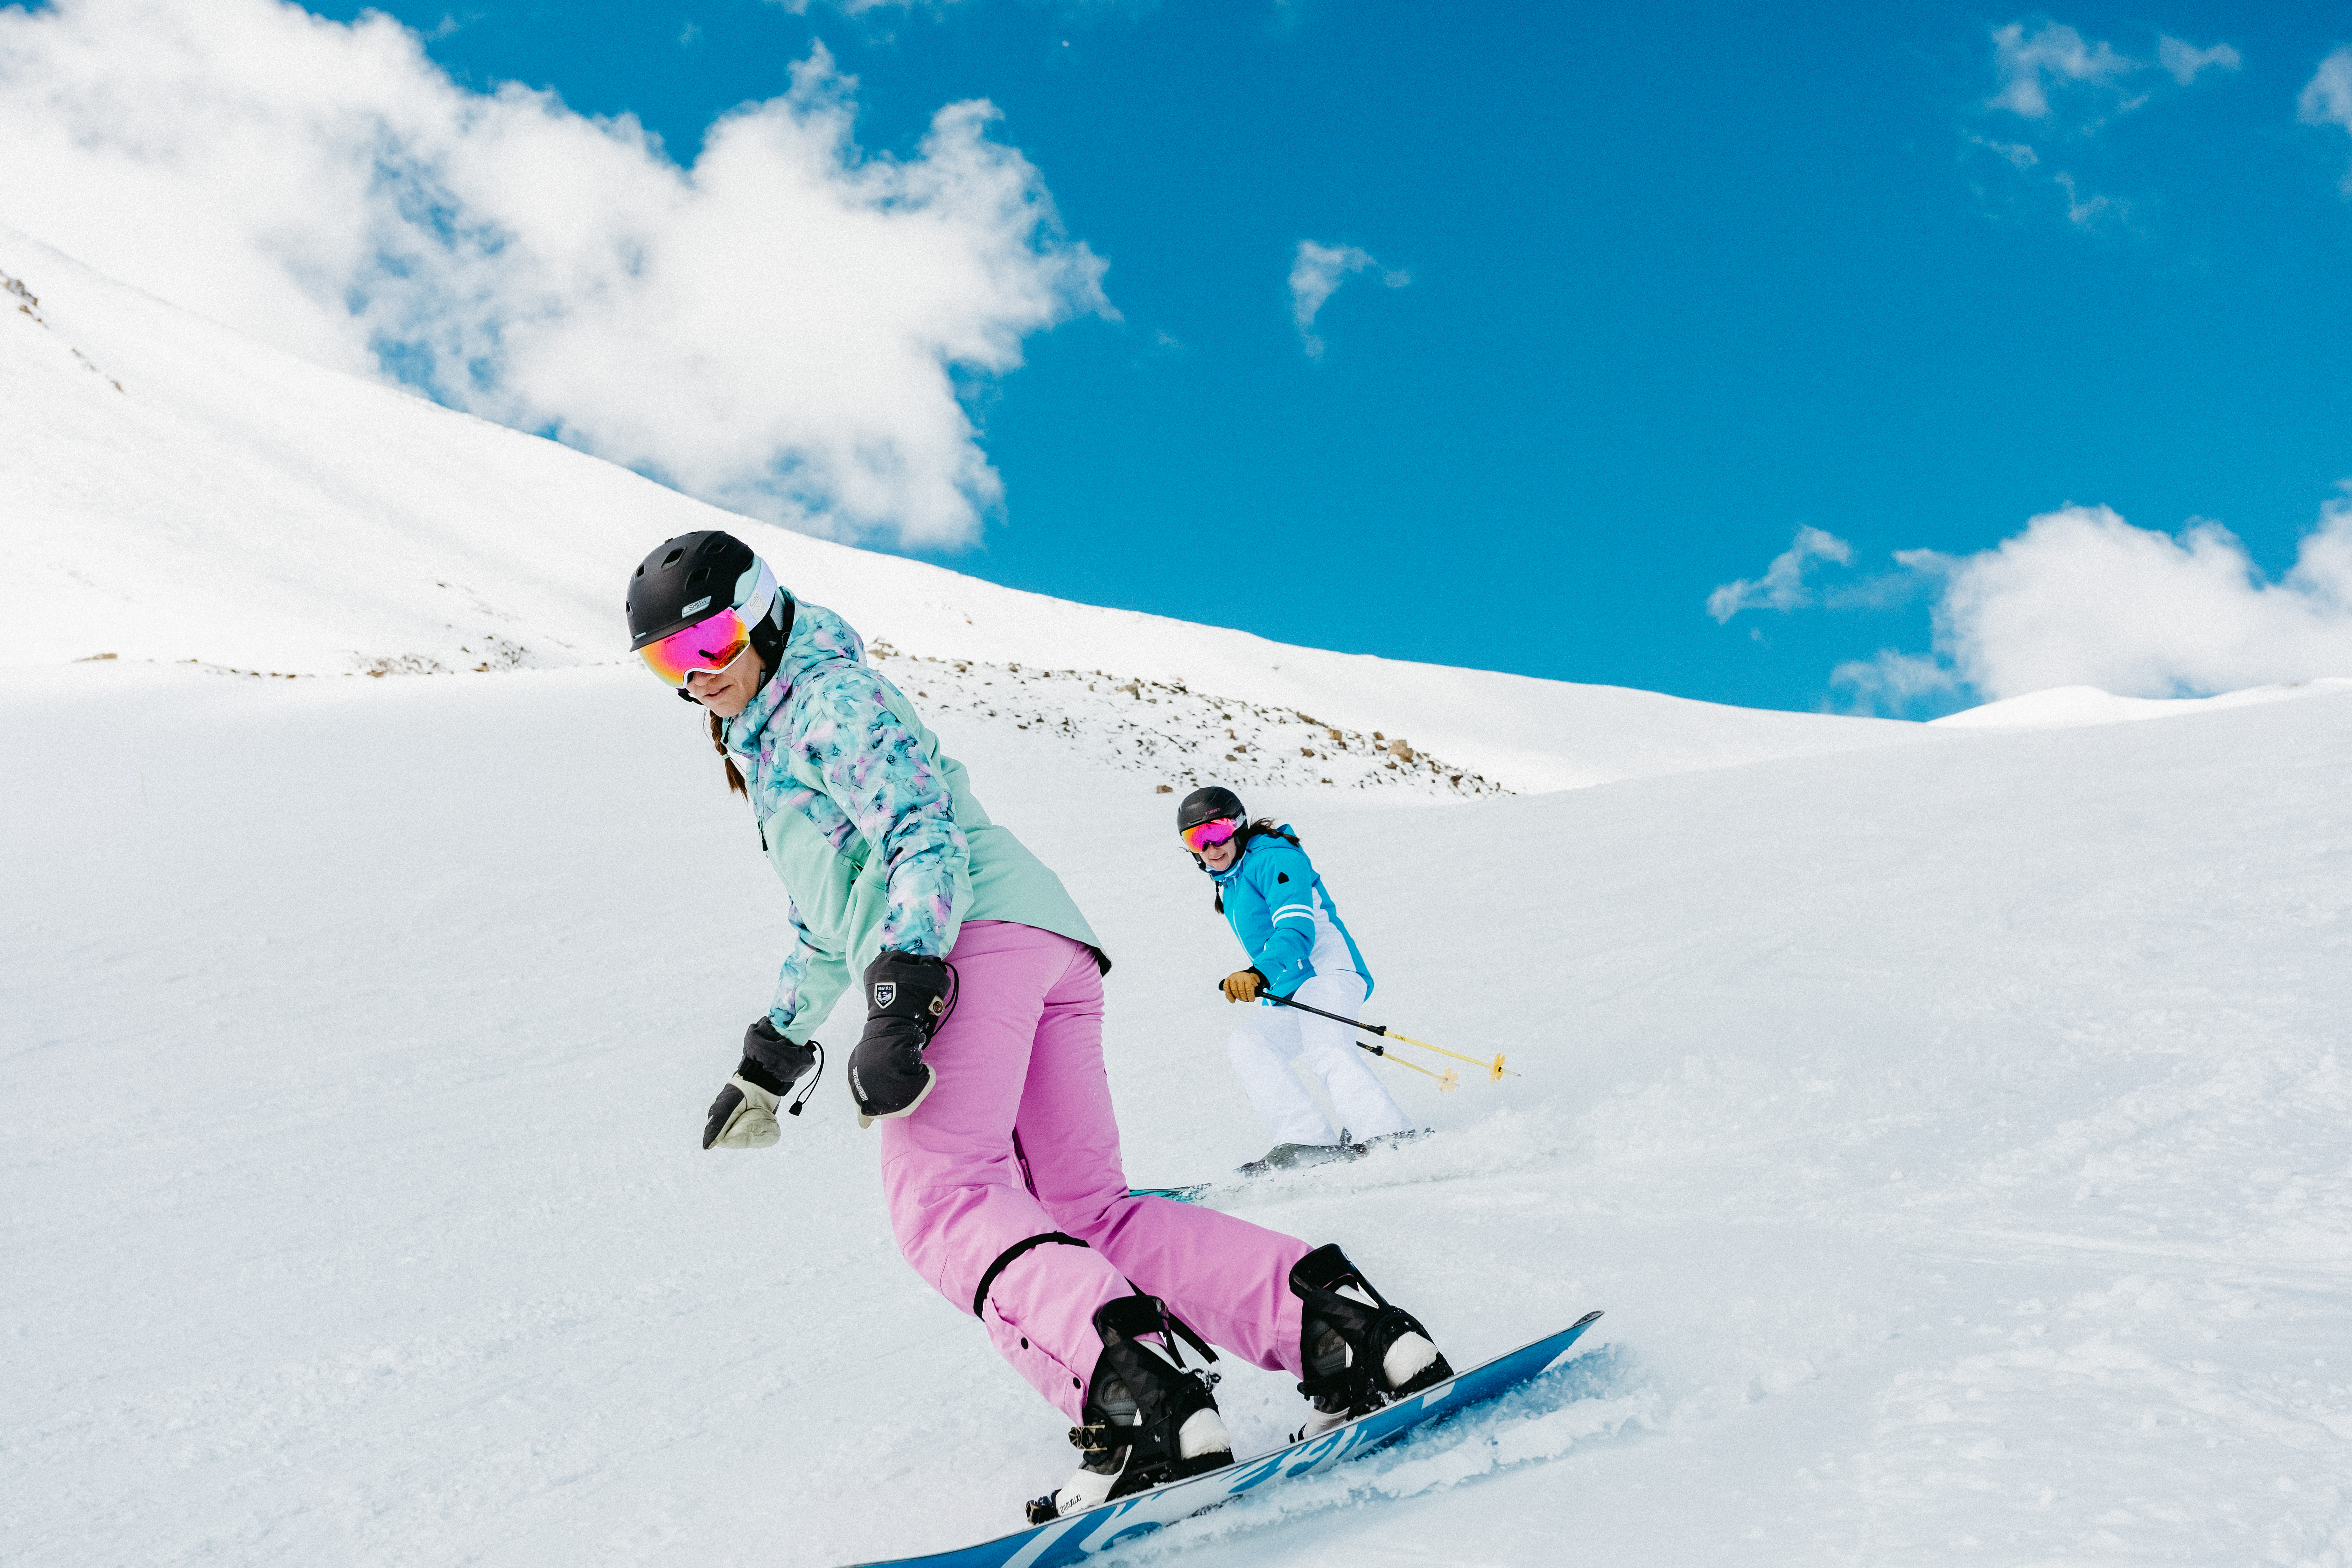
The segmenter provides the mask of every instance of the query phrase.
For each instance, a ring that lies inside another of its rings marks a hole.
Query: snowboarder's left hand
[[[1253,966],[1229,974],[1221,984],[1229,1003],[1255,1002],[1265,983],[1265,976]]]
[[[816,1059],[815,1043],[798,1044],[785,1038],[764,1016],[747,1029],[742,1061],[710,1107],[702,1148],[762,1148],[773,1145],[781,1135],[774,1113],[782,1097]]]
[[[868,1017],[863,1035],[849,1061],[848,1079],[862,1128],[876,1120],[911,1114],[929,1091],[936,1077],[921,1054],[953,1006],[954,972],[943,958],[887,950],[879,953],[865,972]]]

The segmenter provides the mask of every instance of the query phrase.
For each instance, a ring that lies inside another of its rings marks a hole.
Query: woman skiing
[[[1103,1060],[1101,976],[1110,963],[1057,878],[979,807],[969,781],[896,688],[866,663],[858,636],[828,609],[795,602],[747,544],[707,530],[666,541],[635,570],[625,598],[632,648],[684,698],[705,707],[732,787],[750,800],[768,857],[786,886],[793,938],[770,1008],[747,1029],[741,1059],[710,1109],[703,1147],[761,1148],[778,1142],[777,1107],[822,1058],[811,1033],[860,971],[866,1020],[845,1072],[862,1127],[878,1122],[884,1194],[901,1253],[930,1287],[982,1321],[1000,1354],[1070,1419],[1085,1460],[1070,1482],[1028,1506],[1038,1522],[1233,1460],[1207,1373],[1186,1366],[1179,1339],[1212,1360],[1205,1338],[1260,1366],[1299,1374],[1320,1429],[1452,1374],[1417,1320],[1383,1301],[1334,1245],[1318,1247],[1217,1212],[1129,1193]]]
[[[1411,1135],[1413,1123],[1364,1064],[1349,1026],[1260,1000],[1264,995],[1289,998],[1352,1021],[1370,992],[1371,976],[1320,878],[1289,827],[1262,817],[1253,823],[1233,791],[1212,785],[1188,794],[1178,808],[1179,838],[1217,886],[1215,907],[1227,920],[1251,963],[1222,982],[1229,1003],[1255,1003],[1227,1043],[1230,1061],[1275,1142],[1266,1155],[1238,1168],[1246,1175],[1350,1157],[1367,1143]],[[1323,1083],[1344,1123],[1337,1135],[1290,1066],[1301,1056]]]

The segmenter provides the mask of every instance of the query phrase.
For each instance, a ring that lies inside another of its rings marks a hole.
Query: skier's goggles
[[[649,668],[668,685],[681,689],[696,671],[721,671],[733,663],[751,644],[751,629],[740,612],[730,606],[637,650]]]
[[[1244,826],[1241,818],[1221,818],[1201,823],[1192,827],[1180,830],[1180,837],[1187,849],[1198,855],[1207,847],[1226,842]]]

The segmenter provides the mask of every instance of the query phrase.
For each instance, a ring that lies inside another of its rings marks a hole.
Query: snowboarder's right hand
[[[848,1079],[862,1128],[876,1120],[912,1114],[932,1088],[936,1076],[922,1053],[954,1005],[956,980],[952,968],[940,957],[887,950],[879,952],[864,974],[869,1014],[861,1040],[849,1059]]]
[[[782,1099],[816,1059],[815,1043],[797,1044],[782,1037],[764,1016],[747,1030],[743,1057],[736,1071],[712,1104],[703,1139],[703,1148],[765,1148],[777,1142],[781,1133],[774,1115]]]
[[[1230,974],[1222,982],[1222,988],[1229,1002],[1241,1003],[1255,1001],[1265,983],[1265,976],[1253,966]]]

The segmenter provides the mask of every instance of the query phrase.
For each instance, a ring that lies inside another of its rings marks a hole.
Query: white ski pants
[[[1276,1004],[1249,1005],[1229,1041],[1229,1057],[1236,1073],[1276,1143],[1334,1144],[1339,1137],[1291,1068],[1301,1057],[1325,1087],[1344,1127],[1358,1140],[1407,1131],[1413,1124],[1373,1074],[1369,1056],[1353,1044],[1357,1033],[1351,1027]],[[1310,977],[1295,993],[1296,1000],[1353,1019],[1367,994],[1360,975],[1344,972]]]

